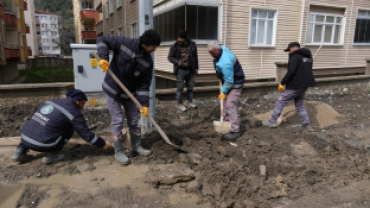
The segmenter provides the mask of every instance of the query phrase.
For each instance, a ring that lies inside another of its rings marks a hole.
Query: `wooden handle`
[[[223,99],[220,99],[220,120],[222,124],[223,122],[223,109],[224,111],[223,103]],[[220,87],[220,95],[222,92],[222,83],[223,82],[219,81]]]
[[[110,69],[108,69],[108,73],[122,89],[137,106],[138,107],[143,110],[144,110],[141,104],[122,83]],[[148,114],[147,115],[148,119],[149,119],[160,134],[167,144],[169,144],[180,150],[184,151],[179,147],[171,142],[167,136],[163,131],[152,117]],[[100,58],[95,52],[96,51],[92,51],[91,54],[96,58],[99,63],[101,59]]]

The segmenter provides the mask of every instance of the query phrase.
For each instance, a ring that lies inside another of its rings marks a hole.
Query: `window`
[[[41,27],[44,28],[45,28],[45,24],[41,24]]]
[[[138,36],[137,29],[137,24],[135,23],[136,24],[132,24],[131,27],[132,34],[131,35],[132,38],[138,38],[137,34]]]
[[[42,47],[38,47],[38,50],[42,51],[40,50],[44,49]]]
[[[37,28],[41,27],[40,26],[40,24],[36,24]]]
[[[42,43],[41,39],[38,39],[38,43]]]
[[[38,20],[39,20],[39,16],[35,16],[35,19]]]
[[[357,16],[355,32],[354,43],[359,44],[370,44],[370,11],[360,10],[358,12],[358,16]]]
[[[108,35],[113,36],[114,36],[114,31],[113,30],[109,32],[111,33]]]
[[[41,34],[40,31],[37,31],[37,35],[40,35]]]
[[[122,0],[116,0],[116,7],[117,9],[121,7],[122,5]]]
[[[20,8],[18,4],[17,7],[17,18],[20,19]]]
[[[81,2],[81,6],[82,10],[94,10],[94,0],[82,0]]]
[[[249,45],[252,46],[275,46],[276,29],[277,15],[277,11],[269,10],[258,10],[252,9],[251,13],[250,24]]]
[[[207,6],[193,5],[185,5],[177,8],[173,10],[160,14],[154,17],[154,29],[160,34],[162,41],[173,41],[177,39],[177,34],[179,30],[188,30],[188,36],[190,39],[207,40],[216,40],[218,32],[218,7]],[[136,31],[136,36],[138,35]]]
[[[123,36],[123,30],[121,26],[120,28],[118,28],[117,32],[117,36]]]
[[[113,0],[108,0],[109,6],[109,14],[113,14]]]
[[[313,44],[340,45],[342,37],[341,32],[342,34],[343,24],[344,20],[342,15],[329,14],[319,13],[309,13],[307,21],[306,44]]]

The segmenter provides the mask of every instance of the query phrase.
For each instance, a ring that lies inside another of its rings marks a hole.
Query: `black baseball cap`
[[[296,42],[291,42],[291,44],[290,42],[287,48],[288,49],[283,50],[286,52],[290,51],[290,48],[293,47],[298,46],[296,47],[300,48],[300,43]]]

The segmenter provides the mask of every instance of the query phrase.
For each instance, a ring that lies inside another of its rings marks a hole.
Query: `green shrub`
[[[64,82],[74,82],[74,73],[73,69],[64,69],[49,67],[36,67],[30,70],[23,70],[18,73],[22,76],[27,76],[26,80],[22,83],[43,83]]]

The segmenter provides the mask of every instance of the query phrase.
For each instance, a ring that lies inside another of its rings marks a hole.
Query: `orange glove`
[[[225,94],[221,93],[218,98],[219,100],[223,99],[221,100],[225,100],[226,96]]]
[[[278,89],[278,90],[281,94],[283,92],[285,87],[283,85],[279,84]]]
[[[148,107],[142,107],[144,108],[140,109],[140,111],[143,115],[145,119],[146,118],[148,113]]]
[[[102,58],[100,62],[99,63],[100,68],[101,67],[103,72],[106,72],[109,68],[109,62],[107,60],[103,59]]]
[[[103,148],[103,150],[107,150],[111,148],[113,146],[107,141],[106,140],[106,144]]]

